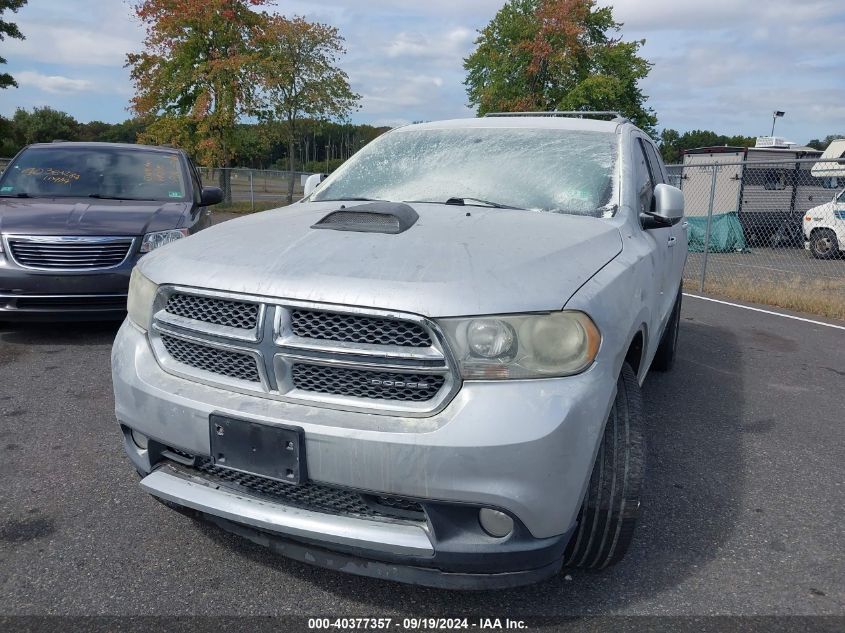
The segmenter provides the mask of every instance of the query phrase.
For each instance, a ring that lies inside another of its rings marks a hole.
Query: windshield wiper
[[[361,197],[341,197],[343,198],[329,199],[324,199],[314,200],[314,202],[332,202],[355,201],[384,201],[386,200]]]
[[[494,208],[505,209],[525,210],[524,208],[499,203],[473,197],[450,197],[443,203],[438,202],[440,201],[428,201],[424,200],[414,201],[406,201],[404,202],[419,203],[443,204],[460,206],[482,206]]]
[[[99,194],[89,194],[87,197],[91,198],[109,200],[137,201],[157,201],[154,199],[136,198],[132,198],[113,196],[107,196]]]
[[[30,198],[34,197],[29,194],[24,192],[8,195],[0,195],[0,197],[19,198]]]

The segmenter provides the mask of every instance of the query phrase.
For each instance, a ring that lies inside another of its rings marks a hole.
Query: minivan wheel
[[[819,229],[812,232],[810,239],[810,250],[813,256],[820,259],[831,259],[837,255],[839,247],[836,235],[834,231],[830,229]]]
[[[578,516],[577,527],[565,553],[564,567],[600,569],[619,561],[628,550],[640,510],[640,491],[644,475],[645,448],[642,436],[642,407],[640,390],[634,371],[625,363],[617,383],[617,395],[607,421],[602,442],[593,468],[587,491]]]
[[[679,333],[682,298],[682,289],[679,288],[678,292],[669,321],[665,329],[651,366],[654,370],[665,372],[671,370],[675,360]]]

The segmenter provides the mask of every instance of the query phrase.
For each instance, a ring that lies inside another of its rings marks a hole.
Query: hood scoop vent
[[[317,229],[327,229],[345,231],[391,234],[399,234],[411,228],[417,221],[419,217],[415,210],[407,204],[388,202],[373,202],[331,212],[310,228]]]

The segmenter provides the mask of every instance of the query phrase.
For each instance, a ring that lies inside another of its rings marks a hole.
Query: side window
[[[194,198],[198,203],[201,199],[202,184],[196,165],[192,159],[188,158],[188,164],[194,191]]]
[[[634,161],[635,181],[639,204],[639,213],[647,213],[651,211],[653,199],[654,180],[651,173],[651,167],[645,152],[643,141],[638,138],[634,150]]]
[[[640,138],[640,142],[643,146],[648,159],[653,182],[655,185],[659,183],[666,183],[666,177],[663,166],[657,153],[653,145],[646,141]]]

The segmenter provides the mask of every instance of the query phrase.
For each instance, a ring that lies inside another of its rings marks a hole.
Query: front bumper
[[[615,379],[598,364],[582,375],[561,379],[513,381],[467,382],[445,410],[428,418],[405,418],[325,409],[234,393],[167,374],[157,364],[145,334],[126,320],[115,341],[112,360],[117,418],[126,431],[125,447],[136,468],[146,476],[141,486],[160,498],[207,514],[261,541],[284,542],[284,553],[311,548],[345,554],[352,560],[369,559],[373,564],[344,563],[344,570],[379,575],[398,566],[406,570],[395,579],[431,584],[462,583],[477,576],[497,578],[505,585],[531,582],[557,571],[576,518],[615,391]],[[153,450],[140,450],[129,437],[128,428],[137,430],[159,445],[197,456],[209,456],[209,415],[213,413],[300,427],[304,432],[308,476],[313,481],[344,488],[417,500],[425,509],[426,521],[408,524],[343,517],[342,526],[333,515],[285,508],[230,493],[164,470]],[[489,507],[507,512],[514,520],[514,532],[503,540],[487,536],[478,524],[478,508]]]
[[[35,270],[20,267],[0,253],[0,320],[80,320],[119,319],[125,317],[127,296],[130,274],[137,261],[138,256],[131,256],[119,266],[105,270],[62,272]]]

